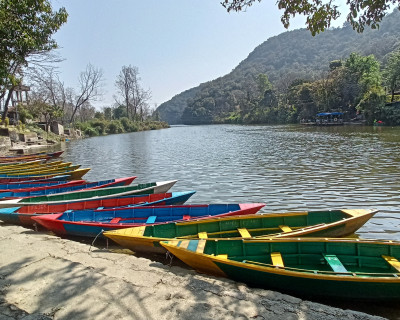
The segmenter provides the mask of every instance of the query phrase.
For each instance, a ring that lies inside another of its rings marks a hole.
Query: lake
[[[400,219],[398,215],[400,199],[400,128],[355,126],[315,127],[294,125],[266,126],[211,125],[207,126],[174,126],[168,129],[97,137],[66,143],[65,160],[93,169],[84,177],[89,180],[97,180],[136,175],[136,183],[178,179],[173,191],[197,190],[189,203],[215,203],[264,202],[268,205],[261,212],[279,212],[295,210],[309,210],[355,208],[375,208],[381,211],[357,233],[364,238],[374,238],[400,240]]]
[[[363,208],[375,208],[381,211],[358,231],[358,236],[365,238],[400,240],[400,219],[399,215],[400,189],[400,128],[355,126],[317,127],[294,125],[266,126],[211,125],[207,126],[174,126],[168,129],[106,136],[68,142],[65,146],[64,159],[93,169],[84,177],[89,180],[96,180],[137,175],[136,183],[178,179],[173,191],[198,191],[188,203],[214,203],[263,202],[267,204],[261,212],[275,212],[328,209]],[[398,308],[352,303],[345,304],[329,301],[328,304],[355,309],[396,319],[400,313]]]

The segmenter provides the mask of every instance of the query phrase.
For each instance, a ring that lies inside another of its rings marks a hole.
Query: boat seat
[[[324,257],[326,261],[332,269],[334,272],[341,273],[348,273],[348,271],[341,262],[336,255],[331,255],[327,254],[326,256],[324,253]]]
[[[122,218],[119,217],[111,219],[110,223],[118,223],[121,219]]]
[[[208,237],[207,232],[199,232],[198,235],[199,238],[202,239],[207,239]]]
[[[227,259],[228,259],[228,255],[226,254],[220,254],[215,256],[218,258]]]
[[[240,234],[241,237],[244,238],[251,238],[251,236],[249,232],[246,228],[239,228],[237,229]]]
[[[190,220],[191,218],[191,216],[189,215],[183,215],[183,220]]]
[[[95,210],[100,210],[104,209],[104,207],[99,207]]]
[[[291,232],[293,231],[289,226],[283,225],[279,225],[279,228],[284,232]]]
[[[382,258],[391,266],[395,269],[396,269],[397,272],[400,272],[400,263],[396,258],[389,256],[382,255]]]
[[[279,252],[273,252],[269,255],[271,255],[272,264],[277,267],[284,267],[284,264],[281,253]]]
[[[146,224],[151,224],[155,222],[157,217],[155,216],[149,216],[146,222]]]

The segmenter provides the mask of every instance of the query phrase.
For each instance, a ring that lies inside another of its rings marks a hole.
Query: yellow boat
[[[0,172],[0,175],[15,176],[23,175],[44,174],[59,173],[68,171],[72,171],[80,168],[80,165],[75,165],[73,166],[62,167],[46,168],[34,168],[27,170],[21,170],[6,172]]]
[[[5,168],[0,168],[0,174],[6,174],[14,172],[21,172],[21,173],[29,171],[50,170],[48,169],[67,168],[69,167],[73,164],[70,162],[59,162],[61,163],[57,163],[50,165],[34,165],[26,167]]]
[[[0,163],[0,170],[11,168],[18,168],[33,167],[43,165],[51,165],[60,164],[64,162],[60,160],[51,162],[44,162],[41,160],[33,160],[35,161],[16,163],[10,163],[12,164],[6,163]]]
[[[345,237],[353,234],[369,220],[378,210],[354,209],[348,210],[335,210],[281,213],[257,214],[219,218],[213,218],[183,222],[176,222],[165,224],[143,226],[104,232],[104,235],[124,247],[136,251],[164,253],[165,249],[160,245],[160,241],[165,241],[175,239],[221,239],[225,238],[238,239],[244,238],[249,239],[260,239],[264,237],[284,238],[291,237]]]
[[[40,173],[20,174],[12,174],[8,175],[0,174],[0,179],[7,179],[7,178],[11,179],[16,178],[20,179],[23,178],[27,178],[26,180],[39,179],[47,177],[53,177],[57,175],[67,175],[70,177],[66,180],[80,180],[84,174],[85,175],[90,169],[91,168],[84,168],[86,169],[82,169],[59,171],[54,171],[50,172],[48,171]]]

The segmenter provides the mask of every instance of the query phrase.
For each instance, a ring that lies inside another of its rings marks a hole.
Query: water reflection
[[[284,126],[257,126],[217,125],[213,126],[178,126],[168,129],[92,138],[68,143],[66,147],[65,159],[93,169],[86,175],[87,179],[95,180],[134,175],[138,176],[137,182],[145,182],[176,179],[180,180],[174,187],[174,191],[197,190],[197,194],[191,199],[191,203],[230,202],[267,202],[263,212],[275,212],[293,210],[341,208],[375,208],[382,210],[359,231],[359,236],[400,240],[398,211],[400,178],[400,128],[348,126],[325,128],[292,125]]]

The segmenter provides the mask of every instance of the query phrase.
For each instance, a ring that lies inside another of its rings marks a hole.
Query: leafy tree
[[[331,20],[336,20],[340,15],[339,7],[332,1],[325,2],[321,0],[277,0],[278,8],[284,10],[281,20],[286,29],[290,23],[290,18],[299,15],[307,16],[306,25],[313,35],[323,31],[331,26]],[[353,28],[359,32],[363,32],[366,25],[374,29],[378,28],[379,24],[390,8],[391,5],[396,5],[400,10],[400,0],[383,0],[379,1],[373,0],[347,0],[349,12],[347,20]],[[222,5],[226,8],[228,12],[233,11],[241,11],[252,5],[256,1],[261,2],[261,0],[223,0]]]
[[[395,90],[399,89],[400,87],[400,50],[399,50],[392,53],[389,58],[383,74],[384,76],[385,82],[390,91],[391,95],[391,102],[395,101],[394,100]]]
[[[48,52],[57,47],[57,43],[52,39],[52,35],[67,21],[67,12],[63,7],[57,11],[53,11],[49,0],[0,0],[0,98],[4,98],[7,95],[4,108],[3,119],[7,116],[8,105],[15,87],[20,84],[23,74],[23,68],[27,66],[30,58]]]

